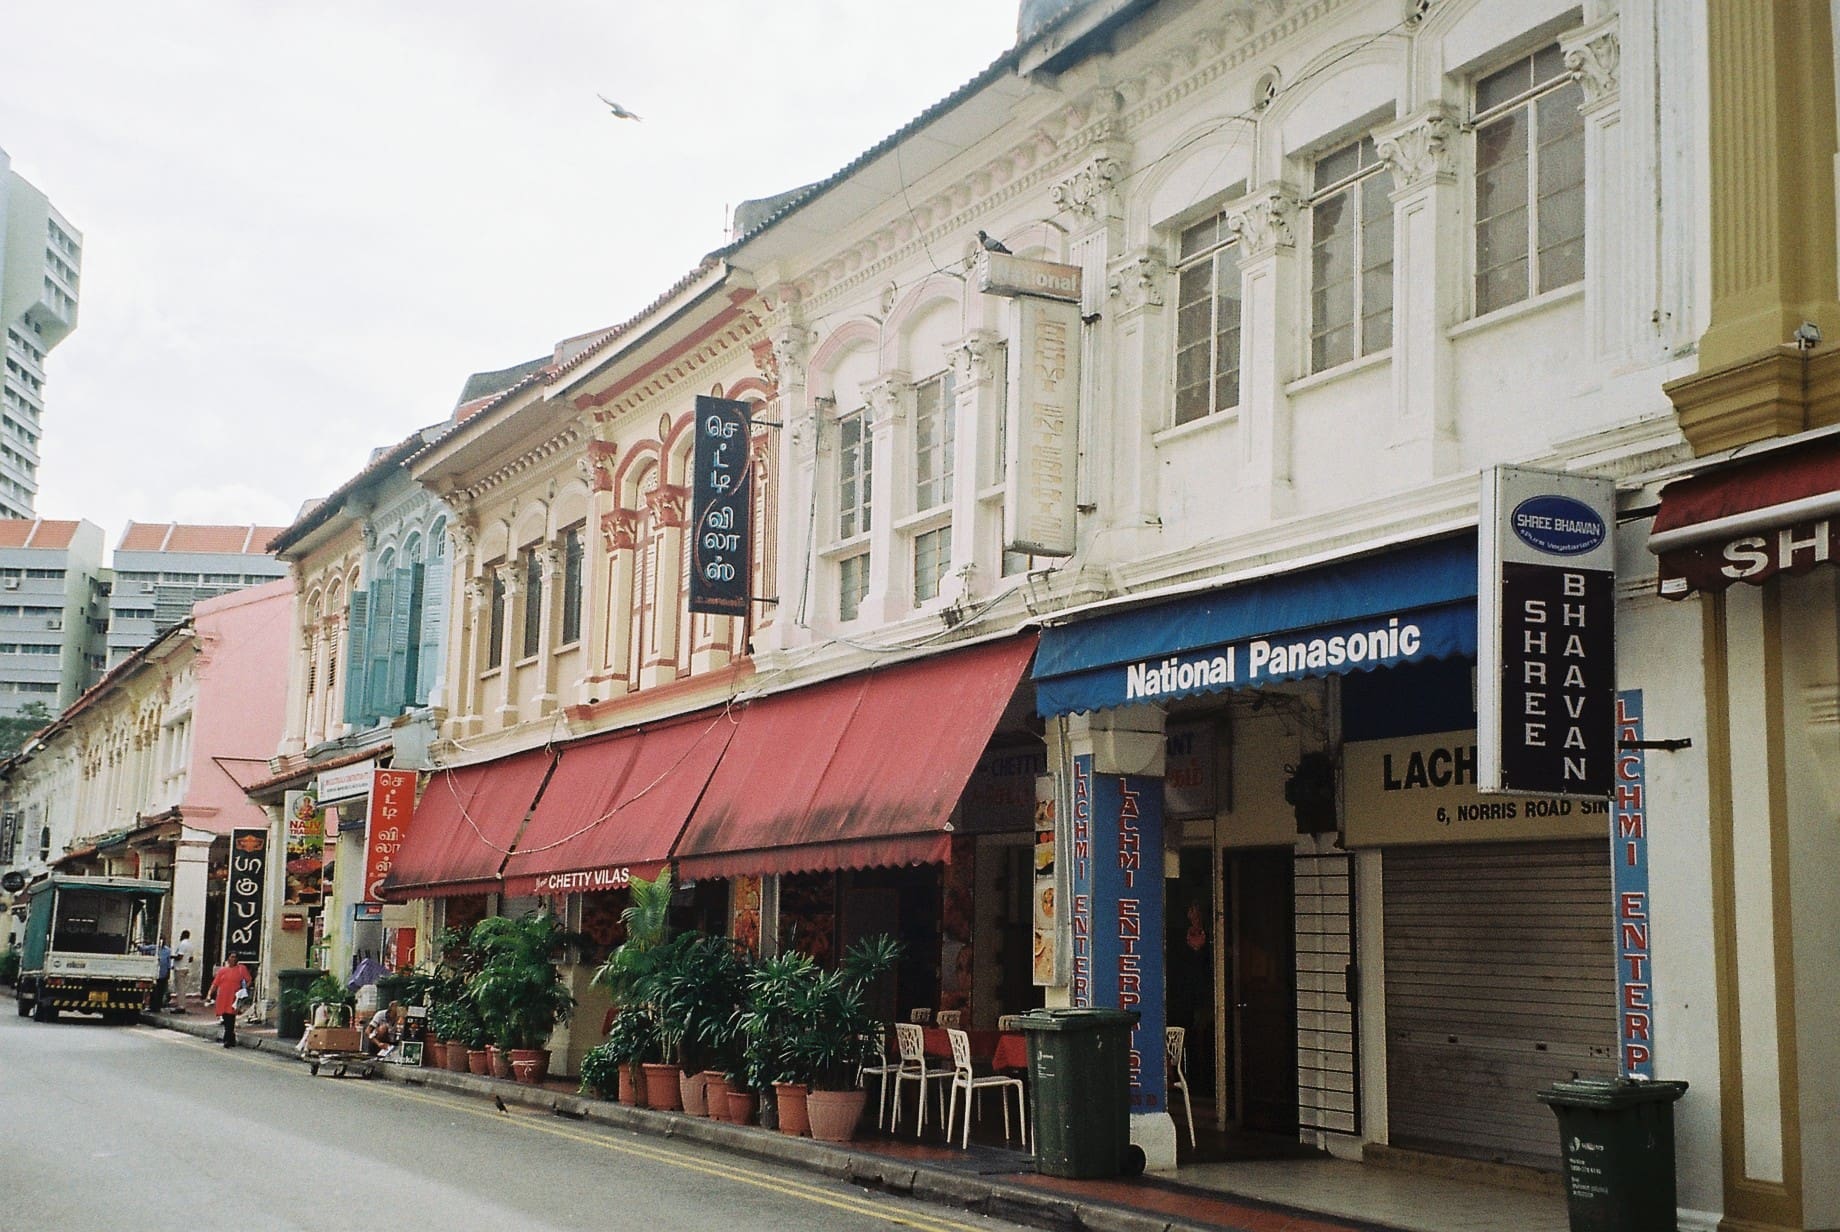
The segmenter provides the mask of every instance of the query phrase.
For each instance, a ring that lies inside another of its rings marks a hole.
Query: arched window
[[[48,825],[41,829],[39,845],[39,860],[44,861],[49,859],[51,848],[51,831]]]

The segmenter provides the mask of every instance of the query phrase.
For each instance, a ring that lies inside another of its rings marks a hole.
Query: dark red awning
[[[1798,574],[1835,561],[1840,542],[1840,437],[1830,436],[1814,442],[1774,449],[1751,458],[1668,484],[1661,492],[1661,505],[1647,547],[1659,557],[1660,594],[1680,599],[1695,591],[1721,591],[1738,582],[1759,584],[1781,573]]]
[[[555,759],[551,751],[542,747],[484,763],[434,771],[417,807],[415,821],[393,865],[383,891],[391,898],[424,897],[484,890],[495,886],[503,863]]]
[[[567,746],[504,871],[506,894],[577,893],[623,887],[631,875],[654,877],[663,865],[737,726],[727,709],[718,709]]]
[[[748,704],[675,851],[682,877],[728,876],[945,862],[951,838],[945,828],[976,764],[1027,667],[1038,639],[1030,634],[769,696]]]

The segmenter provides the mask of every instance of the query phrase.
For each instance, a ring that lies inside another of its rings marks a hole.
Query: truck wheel
[[[32,1013],[33,1003],[31,999],[22,994],[17,997],[17,1012],[20,1017],[25,1017]]]
[[[32,1016],[34,1021],[42,1023],[55,1022],[58,1017],[58,1010],[41,999],[34,1003]]]

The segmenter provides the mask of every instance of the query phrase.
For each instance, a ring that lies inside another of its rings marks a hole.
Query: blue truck
[[[18,1013],[41,1022],[54,1021],[62,1011],[95,1013],[112,1022],[132,1023],[148,1007],[158,974],[158,957],[140,952],[139,946],[156,938],[166,883],[122,877],[51,874],[27,886],[23,892],[28,902],[27,928],[16,986]]]

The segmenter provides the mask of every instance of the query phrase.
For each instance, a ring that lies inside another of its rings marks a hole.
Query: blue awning
[[[1034,670],[1037,713],[1046,716],[1088,711],[1452,657],[1474,657],[1476,650],[1477,543],[1472,533],[1112,613],[1043,629]]]

